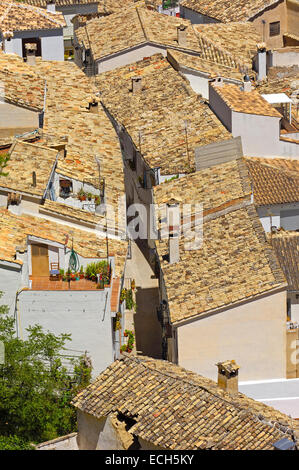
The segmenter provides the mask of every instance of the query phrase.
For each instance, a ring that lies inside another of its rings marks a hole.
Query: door
[[[43,276],[49,276],[49,264],[48,247],[45,245],[41,245],[33,244],[31,245],[32,255],[32,276],[40,277]]]

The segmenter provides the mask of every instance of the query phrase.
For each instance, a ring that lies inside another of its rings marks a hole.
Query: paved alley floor
[[[134,322],[136,338],[136,348],[141,354],[156,358],[162,358],[162,351],[161,326],[157,318],[157,314],[156,310],[159,305],[159,293],[158,280],[155,276],[154,272],[147,260],[145,255],[149,255],[147,247],[141,247],[132,241],[132,260],[127,260],[126,277],[135,279],[136,285],[136,295],[137,311],[134,316]]]

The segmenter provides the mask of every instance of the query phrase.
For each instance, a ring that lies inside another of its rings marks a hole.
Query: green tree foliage
[[[25,441],[16,436],[0,436],[0,450],[33,450],[35,449],[33,445],[29,444]]]
[[[71,375],[62,364],[60,355],[65,347],[65,343],[70,339],[70,335],[64,334],[56,336],[49,332],[45,333],[38,324],[27,329],[28,334],[26,340],[17,339],[15,328],[15,321],[7,312],[7,307],[0,306],[0,341],[4,341],[5,349],[5,363],[0,366],[0,435],[5,445],[5,437],[16,436],[20,441],[16,440],[15,445],[32,442],[39,443],[76,431],[76,417],[75,410],[70,404],[73,397],[90,382],[91,369],[87,360],[83,357],[73,359],[73,371]],[[14,445],[8,440],[6,445]]]
[[[8,159],[9,161],[9,154],[7,153],[3,153],[5,154],[0,154],[0,176],[6,176],[9,174],[2,171],[4,170],[4,169],[7,165]]]

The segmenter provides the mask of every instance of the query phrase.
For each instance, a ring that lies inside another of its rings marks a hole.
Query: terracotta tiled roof
[[[253,114],[265,116],[269,116],[282,118],[282,115],[270,104],[255,90],[244,92],[241,88],[236,85],[232,84],[224,84],[221,86],[211,84],[214,89],[224,101],[233,111],[238,112],[249,114]]]
[[[253,400],[240,393],[232,396],[218,387],[213,381],[168,362],[141,356],[135,357],[124,354],[122,358],[116,361],[110,366],[90,385],[76,396],[73,402],[76,408],[97,418],[101,418],[116,413],[121,413],[135,422],[129,432],[160,448],[177,450],[200,449],[236,450],[273,449],[273,444],[281,438],[287,438],[292,441],[294,426],[292,419],[268,406]]]
[[[167,57],[169,61],[174,67],[177,71],[181,66],[201,72],[209,76],[207,78],[214,78],[219,77],[234,79],[243,82],[243,74],[240,73],[238,69],[227,66],[222,65],[212,61],[204,59],[200,57],[174,50],[167,49]]]
[[[227,307],[245,299],[249,299],[285,284],[285,279],[271,248],[266,239],[264,231],[255,210],[250,201],[251,187],[248,170],[244,158],[208,168],[193,175],[189,175],[160,185],[154,189],[155,201],[158,204],[170,202],[172,198],[182,204],[203,203],[203,243],[189,247],[187,243],[194,241],[194,228],[190,239],[188,231],[181,233],[179,242],[180,262],[170,264],[168,260],[168,238],[163,238],[156,243],[168,299],[170,319],[173,324],[222,307]],[[161,213],[160,220],[162,228],[167,214]],[[191,206],[191,214],[195,214],[195,206]]]
[[[58,6],[78,5],[85,4],[97,3],[101,4],[106,0],[54,0],[55,5]],[[44,8],[47,7],[47,0],[26,0],[26,2],[24,3],[31,5]],[[22,1],[24,0],[19,0]]]
[[[284,33],[283,36],[289,39],[291,39],[298,42],[299,45],[299,35],[297,35],[293,33]]]
[[[55,163],[58,151],[36,144],[27,143],[20,141],[16,141],[11,148],[9,152],[9,160],[4,172],[9,174],[6,176],[0,176],[0,186],[9,190],[18,191],[37,196],[42,197],[45,192],[47,184],[49,180],[51,172]],[[36,178],[36,186],[33,186],[33,172],[35,172]]]
[[[66,158],[58,161],[57,172],[65,176],[90,183],[94,185],[99,183],[99,171],[95,156],[100,163],[100,176],[105,179],[105,197],[108,204],[118,209],[118,198],[124,194],[124,185],[123,164],[119,141],[113,126],[99,103],[97,115],[92,113],[86,108],[95,96],[96,89],[92,87],[89,80],[75,64],[63,62],[53,62],[37,61],[36,68],[39,75],[47,80],[47,97],[43,132],[57,138],[67,136],[68,140],[66,147],[67,153]],[[50,145],[46,135],[45,144]]]
[[[273,248],[279,261],[288,283],[288,290],[293,291],[299,291],[299,233],[290,231],[278,231],[280,232],[269,235],[271,242]]]
[[[273,5],[279,2],[279,0],[184,0],[180,2],[181,6],[188,8],[201,14],[215,19],[224,23],[235,21],[246,21],[263,11],[267,6]]]
[[[99,185],[99,176],[105,179],[105,196],[107,204],[114,207],[117,215],[119,196],[124,195],[124,181],[122,156],[118,138],[112,125],[102,108],[101,104],[98,105],[98,114],[91,113],[88,109],[89,104],[94,99],[99,101],[95,94],[96,90],[82,71],[74,63],[37,60],[35,66],[31,67],[24,63],[20,57],[14,55],[1,53],[0,58],[0,74],[6,82],[5,92],[14,102],[43,108],[45,81],[47,85],[46,90],[45,111],[43,133],[41,145],[48,147],[66,140],[66,158],[58,160],[57,172],[65,176],[92,184]],[[19,86],[15,87],[16,83],[13,79],[14,73]],[[100,176],[96,159],[100,162]],[[29,78],[26,83],[27,73]]]
[[[273,204],[279,204],[295,202],[299,202],[299,162],[282,159],[246,158],[246,160],[253,185],[254,202],[257,206]]]
[[[121,281],[120,278],[117,278],[113,280],[111,296],[111,311],[113,312],[117,312],[119,304],[119,298]]]
[[[161,14],[155,11],[148,10],[142,5],[134,5],[125,10],[106,17],[93,19],[86,24],[86,27],[76,29],[76,36],[79,42],[83,42],[85,48],[91,48],[93,59],[96,60],[110,55],[143,43],[152,42],[178,48],[200,52],[197,36],[190,22],[176,17]],[[179,47],[177,39],[177,27],[181,24],[187,25],[187,43],[186,47]]]
[[[85,222],[92,225],[93,227],[98,224],[105,224],[105,217],[100,215],[95,214],[85,210],[76,208],[59,202],[54,201],[46,200],[44,204],[39,207],[39,213],[46,213],[54,215],[59,215],[64,216],[71,219],[75,222],[75,220]]]
[[[33,67],[29,66],[18,56],[14,54],[7,54],[1,51],[0,52],[0,79],[4,88],[4,100],[7,102],[38,111],[43,109],[45,85],[45,80],[40,78]]]
[[[251,195],[251,187],[247,168],[244,159],[240,159],[212,167],[178,179],[163,183],[154,187],[154,199],[156,204],[167,204],[172,198],[181,201],[185,203],[194,205],[199,203],[203,203],[203,209],[205,213],[212,209],[222,206],[229,202],[241,199]]]
[[[216,117],[205,102],[199,99],[197,94],[193,91],[188,81],[172,68],[167,61],[160,53],[142,61],[98,75],[96,79],[104,104],[119,123],[124,125],[138,149],[140,144],[139,133],[141,131],[141,152],[150,167],[161,167],[161,174],[184,173],[194,169],[194,151],[195,147],[230,138],[230,134]],[[131,79],[136,76],[142,77],[142,90],[132,94]],[[189,155],[187,152],[185,122],[187,120],[188,147]]]
[[[257,53],[257,44],[262,42],[263,38],[256,30],[256,27],[251,23],[236,23],[228,23],[224,24],[220,23],[204,24],[194,25],[195,30],[200,34],[200,36],[208,40],[215,46],[224,51],[228,54],[247,67],[251,72],[252,66],[252,61]],[[211,53],[208,47],[204,54]],[[217,63],[219,59],[217,57],[213,59]]]
[[[39,238],[64,244],[66,240],[66,235],[69,235],[68,248],[71,248],[73,239],[73,248],[77,253],[86,258],[95,258],[106,259],[107,253],[106,238],[98,236],[94,233],[88,232],[30,215],[17,216],[5,209],[0,208],[0,260],[22,264],[22,261],[15,260],[16,250],[16,246],[26,246],[27,242],[27,237],[31,235]],[[127,242],[113,239],[109,239],[109,255],[115,257],[116,270],[114,274],[117,276],[122,276],[127,252]]]
[[[63,15],[59,12],[53,13],[37,7],[29,5],[26,3],[12,2],[9,0],[2,0],[0,6],[0,31],[5,32],[12,31],[38,30],[63,28],[66,24]]]

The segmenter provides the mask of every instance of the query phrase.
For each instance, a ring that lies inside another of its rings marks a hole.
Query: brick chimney
[[[179,203],[175,201],[167,204],[167,220],[169,232],[169,263],[172,264],[176,263],[180,261],[179,242],[180,238],[179,233],[179,222],[180,216]]]
[[[218,371],[218,386],[224,390],[233,394],[238,392],[238,373],[239,367],[234,360],[229,360],[217,363]]]
[[[180,24],[181,25],[177,26],[177,41],[179,46],[183,47],[187,47],[187,26]]]
[[[141,90],[142,90],[142,77],[132,77],[132,92],[135,93]]]
[[[26,54],[27,64],[33,66],[36,64],[36,60],[37,44],[35,43],[27,43],[25,44]]]

